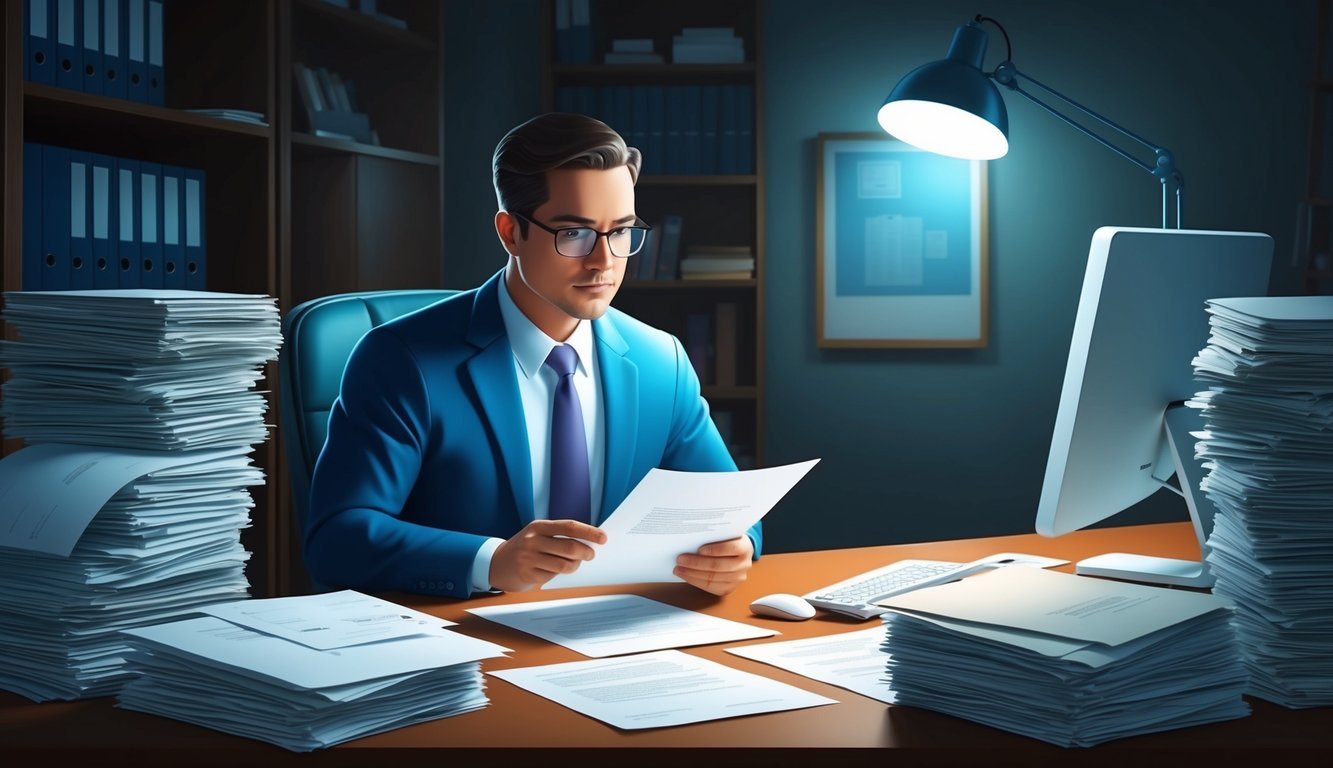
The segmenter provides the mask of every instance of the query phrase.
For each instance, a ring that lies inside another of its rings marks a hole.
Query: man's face
[[[526,238],[521,237],[515,216],[502,213],[497,216],[497,228],[511,255],[505,281],[517,306],[536,325],[555,340],[565,340],[580,320],[594,320],[606,312],[622,281],[628,260],[613,256],[606,237],[598,237],[592,252],[584,258],[571,258],[556,252],[555,235],[529,223]],[[552,229],[567,227],[589,227],[602,233],[635,224],[634,189],[629,169],[623,166],[607,170],[561,169],[547,172],[549,199],[527,217]]]

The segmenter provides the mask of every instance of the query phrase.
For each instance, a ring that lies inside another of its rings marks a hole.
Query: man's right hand
[[[572,520],[561,519],[557,520],[534,520],[496,549],[491,559],[489,579],[492,588],[510,592],[522,592],[544,584],[558,574],[573,573],[582,562],[594,558],[595,552],[586,542],[601,544],[606,542],[606,534],[599,528]]]

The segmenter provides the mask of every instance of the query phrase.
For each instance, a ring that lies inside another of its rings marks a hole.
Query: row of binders
[[[163,46],[164,0],[22,0],[24,11],[24,78],[29,81],[82,92],[163,106],[165,88]]]
[[[23,188],[22,286],[24,291],[129,288],[202,289],[206,286],[205,207],[205,176],[202,170],[97,154],[58,146],[24,143]]]
[[[754,87],[746,83],[666,86],[651,85],[585,86],[563,86],[556,89],[556,111],[579,113],[596,117],[617,130],[630,146],[638,147],[643,154],[642,169],[645,173],[692,175],[707,174],[754,174]]]

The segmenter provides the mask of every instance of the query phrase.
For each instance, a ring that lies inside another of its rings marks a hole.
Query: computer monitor
[[[1183,496],[1201,548],[1212,528],[1214,508],[1199,487],[1204,470],[1194,455],[1194,433],[1204,428],[1201,414],[1183,404],[1203,387],[1193,377],[1192,359],[1208,343],[1207,299],[1266,295],[1273,247],[1271,237],[1263,233],[1104,227],[1093,234],[1036,521],[1036,532],[1053,537],[1093,525],[1128,508],[1165,487]],[[1213,583],[1205,563],[1113,552],[1078,562],[1077,573],[1152,583],[1205,587]],[[1168,482],[1176,474],[1178,487]]]

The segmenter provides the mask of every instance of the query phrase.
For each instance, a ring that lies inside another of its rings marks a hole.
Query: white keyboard
[[[998,567],[1020,564],[1047,567],[1064,564],[1069,561],[1024,554],[998,553],[967,563],[912,559],[904,559],[807,593],[803,597],[815,607],[863,619],[873,618],[889,610],[874,603],[879,600],[916,589],[950,582],[972,574]]]

